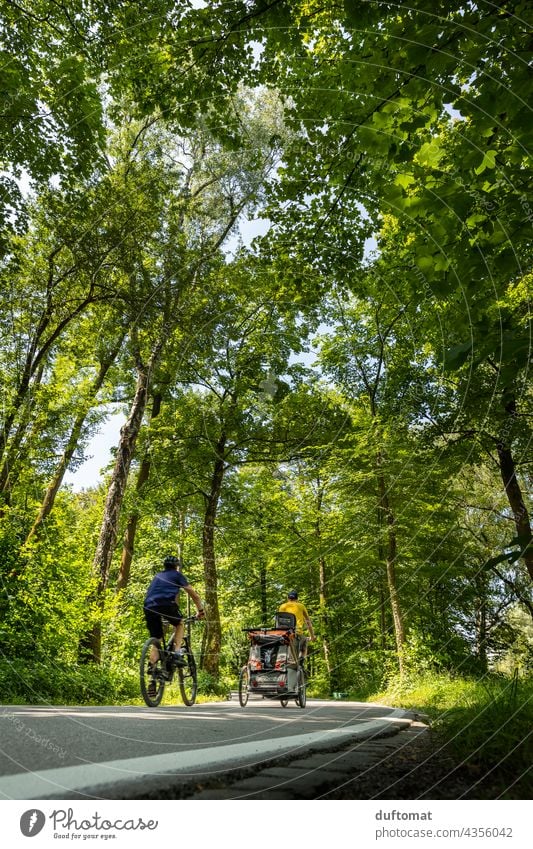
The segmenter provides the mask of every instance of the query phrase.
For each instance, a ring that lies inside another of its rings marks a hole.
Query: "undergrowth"
[[[68,704],[72,705],[123,704],[139,698],[139,676],[136,670],[113,668],[88,664],[72,664],[52,663],[44,661],[26,661],[2,659],[0,663],[0,689],[3,704]]]
[[[0,683],[1,703],[7,704],[108,705],[139,705],[144,704],[140,694],[139,675],[137,667],[99,666],[92,664],[66,664],[45,662],[11,661],[4,658],[0,660]],[[197,702],[219,700],[228,696],[228,689],[221,685],[215,685],[208,674],[199,670]],[[165,690],[163,704],[182,704],[177,679]]]

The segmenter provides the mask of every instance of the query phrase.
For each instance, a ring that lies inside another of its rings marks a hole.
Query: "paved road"
[[[243,795],[236,786],[277,766],[301,762],[318,752],[327,753],[357,746],[368,755],[376,740],[398,734],[411,726],[414,718],[411,714],[382,706],[359,703],[310,700],[304,711],[291,702],[285,710],[279,703],[251,699],[244,709],[235,701],[153,709],[129,707],[0,706],[0,799],[141,798],[177,797],[200,798],[206,793],[212,798],[235,798]],[[290,799],[290,793],[282,788],[281,793]]]

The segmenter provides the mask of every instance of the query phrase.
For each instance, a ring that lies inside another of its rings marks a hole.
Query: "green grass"
[[[533,730],[533,679],[492,675],[479,679],[440,674],[426,675],[393,681],[386,690],[374,694],[369,700],[414,710],[427,715],[447,754],[471,773],[474,782],[478,780],[501,790],[502,798],[528,798],[531,793],[532,780]]]

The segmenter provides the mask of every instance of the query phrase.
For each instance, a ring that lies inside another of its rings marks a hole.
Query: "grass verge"
[[[441,674],[426,675],[393,680],[386,690],[374,694],[369,700],[414,710],[427,715],[444,754],[452,759],[456,767],[469,775],[474,799],[477,790],[480,798],[486,798],[486,792],[492,798],[530,798],[532,786],[533,738],[533,679],[492,675],[477,679]]]

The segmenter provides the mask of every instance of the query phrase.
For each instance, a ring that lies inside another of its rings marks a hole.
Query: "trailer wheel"
[[[242,707],[245,707],[248,701],[249,695],[249,680],[250,678],[248,668],[246,665],[240,672],[239,681],[239,702]]]
[[[298,694],[295,700],[297,705],[301,708],[305,708],[306,704],[306,681],[304,672],[300,667],[298,671],[298,675],[297,684]]]

